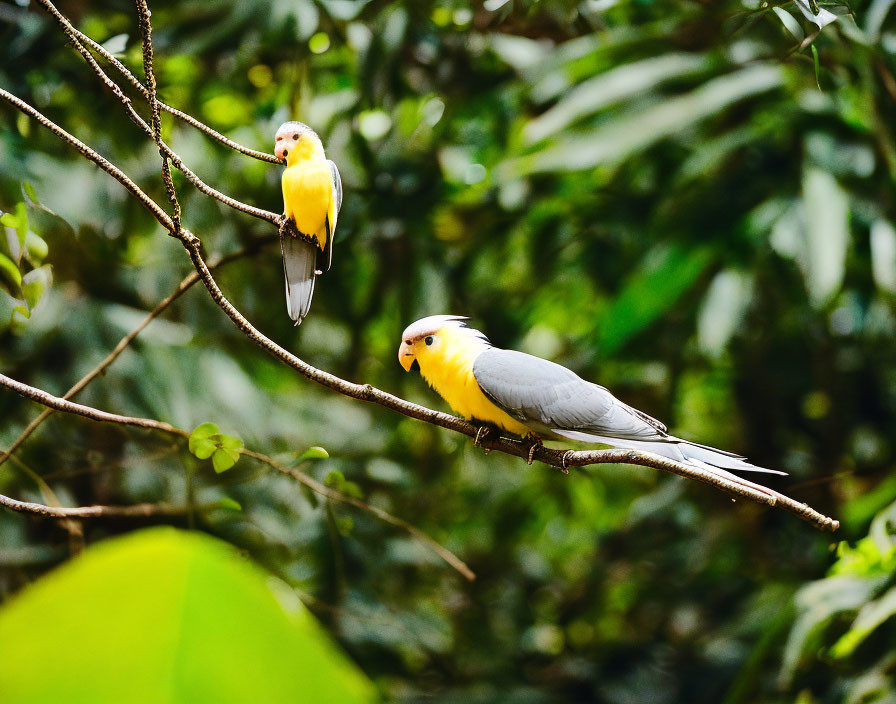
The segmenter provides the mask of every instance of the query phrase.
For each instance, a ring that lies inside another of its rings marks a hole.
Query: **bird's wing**
[[[328,210],[326,222],[327,234],[326,243],[323,252],[322,263],[324,267],[323,271],[329,271],[332,263],[334,238],[335,229],[343,199],[343,191],[341,179],[337,166],[332,160],[328,160],[326,164],[330,167],[332,182],[332,199],[330,207]]]
[[[605,388],[582,379],[569,369],[543,359],[519,352],[492,348],[478,355],[473,366],[473,375],[484,394],[494,403],[510,415],[528,425],[555,430],[575,430],[607,437],[625,439],[660,440],[667,437],[665,425],[618,400]]]

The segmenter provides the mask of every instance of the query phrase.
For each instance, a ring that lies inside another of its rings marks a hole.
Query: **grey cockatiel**
[[[494,347],[482,333],[466,326],[465,317],[437,315],[418,320],[405,330],[399,350],[399,361],[406,370],[417,367],[427,381],[455,411],[466,418],[493,424],[516,435],[547,439],[568,439],[644,451],[726,475],[727,470],[784,473],[754,466],[738,455],[670,436],[661,422],[619,400],[606,388],[584,380],[567,368],[528,354]]]
[[[285,122],[275,134],[275,156],[287,163],[282,179],[285,216],[294,221],[299,232],[309,237],[312,241],[286,235],[281,237],[288,314],[298,325],[309,312],[317,274],[330,269],[333,253],[333,238],[342,201],[342,185],[339,172],[334,162],[327,160],[320,139],[308,126],[298,122]]]

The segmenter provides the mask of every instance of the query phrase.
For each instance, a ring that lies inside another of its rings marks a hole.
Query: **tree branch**
[[[125,65],[118,60],[101,45],[73,26],[67,18],[50,3],[43,0],[38,0],[58,22],[105,59],[112,65],[149,101],[150,93],[147,87],[142,84]],[[248,148],[232,140],[188,114],[159,101],[159,105],[162,109],[203,132],[220,143],[236,151],[259,160],[277,164],[282,163],[274,155]]]
[[[124,106],[131,120],[156,142],[159,147],[163,159],[167,156],[171,161],[197,189],[234,209],[263,220],[277,224],[280,218],[278,214],[239,201],[208,185],[186,166],[182,159],[160,138],[156,138],[155,124],[151,127],[134,109],[130,99],[122,90],[103,70],[79,39],[79,34],[70,23],[49,0],[37,0],[61,25],[63,31],[76,49],[105,86],[115,95]],[[144,53],[144,66],[152,77],[152,89],[143,89],[152,106],[158,104],[155,94],[155,79],[152,73],[152,53],[151,48],[148,54]],[[175,209],[175,218],[169,231],[174,232],[179,224],[179,205]],[[144,25],[142,12],[138,12],[139,22],[142,33]],[[169,178],[164,180],[170,199],[172,194],[169,187],[170,171]],[[156,116],[156,108],[153,108],[154,120]]]
[[[187,508],[158,504],[145,503],[128,506],[105,506],[99,505],[80,507],[54,507],[36,503],[16,500],[0,494],[0,505],[14,511],[22,513],[29,513],[45,517],[62,519],[77,518],[107,518],[169,516],[182,515],[187,512]]]
[[[453,568],[469,580],[475,579],[475,575],[463,561],[415,526],[385,511],[323,485],[298,469],[287,468],[266,455],[243,448],[242,453],[264,463],[277,470],[296,479],[313,491],[333,500],[360,508],[390,524],[403,529],[426,545]],[[183,439],[189,439],[190,433],[167,423],[151,419],[122,416],[68,401],[0,374],[0,385],[15,391],[24,397],[53,409],[79,415],[95,421],[121,424],[155,430],[177,436]],[[136,507],[101,507],[57,508],[19,501],[0,495],[0,504],[12,509],[57,518],[69,518],[82,515],[86,517],[103,515],[102,508],[112,511],[104,515],[126,515],[129,509],[134,508],[134,515],[142,515],[148,505],[144,504]],[[72,511],[85,513],[63,513]]]
[[[199,240],[185,229],[176,235],[171,219],[141,190],[116,167],[23,101],[0,88],[0,96],[64,139],[122,183],[185,247],[195,268],[214,301],[246,336],[276,358],[318,384],[347,396],[380,405],[403,415],[474,437],[478,427],[462,419],[409,402],[366,384],[356,384],[311,366],[272,341],[255,328],[227,299],[218,286],[201,254]],[[697,468],[645,453],[627,450],[564,451],[540,447],[534,453],[534,459],[558,468],[607,463],[626,463],[659,469],[710,484],[731,495],[771,506],[777,506],[824,530],[837,530],[839,522],[816,511],[804,503],[798,502],[777,492],[745,480],[718,476]],[[499,437],[484,440],[483,447],[519,457],[527,457],[530,450],[527,443]]]

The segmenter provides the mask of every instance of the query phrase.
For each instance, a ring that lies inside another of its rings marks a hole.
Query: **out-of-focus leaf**
[[[599,339],[601,353],[609,355],[618,349],[631,337],[645,328],[663,313],[675,304],[678,299],[698,278],[712,258],[712,251],[707,248],[688,249],[681,245],[652,251],[647,255],[638,271],[632,273],[623,289],[602,317],[599,324]]]
[[[844,275],[849,233],[849,200],[830,173],[814,168],[809,168],[803,177],[803,197],[806,219],[806,246],[797,257],[802,266],[810,299],[816,307],[822,307],[839,291]]]
[[[525,37],[506,34],[495,33],[490,36],[490,44],[493,51],[506,63],[519,71],[523,70],[538,63],[545,56],[545,49],[543,45],[536,41]]]
[[[289,589],[248,563],[235,549],[208,537],[165,528],[149,530],[104,542],[52,574],[30,586],[0,612],[0,686],[5,704],[130,702],[137,704],[156,702],[313,702],[351,704],[374,701],[372,686],[339,651]],[[77,634],[77,643],[61,648],[60,637],[62,633]]]
[[[830,653],[832,657],[841,658],[850,656],[861,643],[876,629],[896,613],[896,586],[877,599],[864,604],[850,628],[832,647]]]
[[[805,37],[805,33],[799,23],[789,12],[781,7],[775,7],[771,8],[779,18],[784,26],[797,41],[801,41]]]
[[[224,497],[216,502],[217,507],[228,510],[237,511],[242,511],[242,505],[231,497]]]
[[[0,253],[0,276],[3,280],[7,289],[13,295],[17,296],[22,280],[22,276],[16,264],[4,254]]]
[[[217,449],[212,456],[212,461],[214,469],[216,473],[221,473],[233,467],[239,457],[239,453],[236,453],[236,459],[231,452],[223,449]]]
[[[117,56],[123,55],[127,47],[127,42],[130,35],[123,33],[111,37],[103,43],[103,47],[110,53]]]
[[[871,260],[873,278],[878,287],[891,293],[896,293],[896,228],[886,220],[878,219],[872,225],[870,231]]]
[[[33,310],[51,284],[52,280],[51,270],[49,266],[45,266],[37,269],[34,269],[23,276],[21,286],[24,298],[29,309]]]
[[[617,162],[663,138],[679,132],[693,123],[706,118],[743,99],[768,91],[781,85],[784,77],[781,68],[769,65],[756,65],[709,81],[690,93],[664,101],[637,114],[623,116],[599,128],[558,138],[543,150],[506,162],[501,169],[513,175],[554,171],[573,171],[593,168],[601,164]]]
[[[740,325],[744,314],[752,295],[752,283],[749,277],[741,272],[733,270],[725,270],[716,275],[710,285],[700,311],[697,329],[699,345],[703,351],[714,357],[720,355],[731,337]]]
[[[20,247],[24,245],[25,240],[29,227],[29,221],[27,209],[24,203],[20,202],[15,205],[15,212],[8,212],[0,216],[0,224],[16,229]]]
[[[710,64],[707,57],[697,54],[675,53],[647,59],[618,67],[588,79],[567,92],[559,102],[524,127],[524,138],[531,144],[558,133],[576,121],[615,103],[648,91],[664,81],[703,70]]]
[[[26,256],[33,266],[39,266],[47,256],[49,252],[49,247],[45,240],[30,230],[26,235],[24,247]]]
[[[327,450],[322,447],[316,446],[312,446],[302,453],[299,457],[299,461],[311,459],[326,459],[330,457]]]

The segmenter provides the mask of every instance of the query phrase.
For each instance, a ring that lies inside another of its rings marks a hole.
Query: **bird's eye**
[[[409,340],[405,340],[405,344],[409,346],[412,345],[412,340],[408,339]]]
[[[276,141],[280,141],[282,140],[282,136],[277,136],[275,140]]]
[[[293,139],[295,140],[298,140],[299,138],[299,134],[297,133],[293,135]]]
[[[427,336],[424,341],[427,346],[431,346],[432,345],[434,340],[432,336]]]

